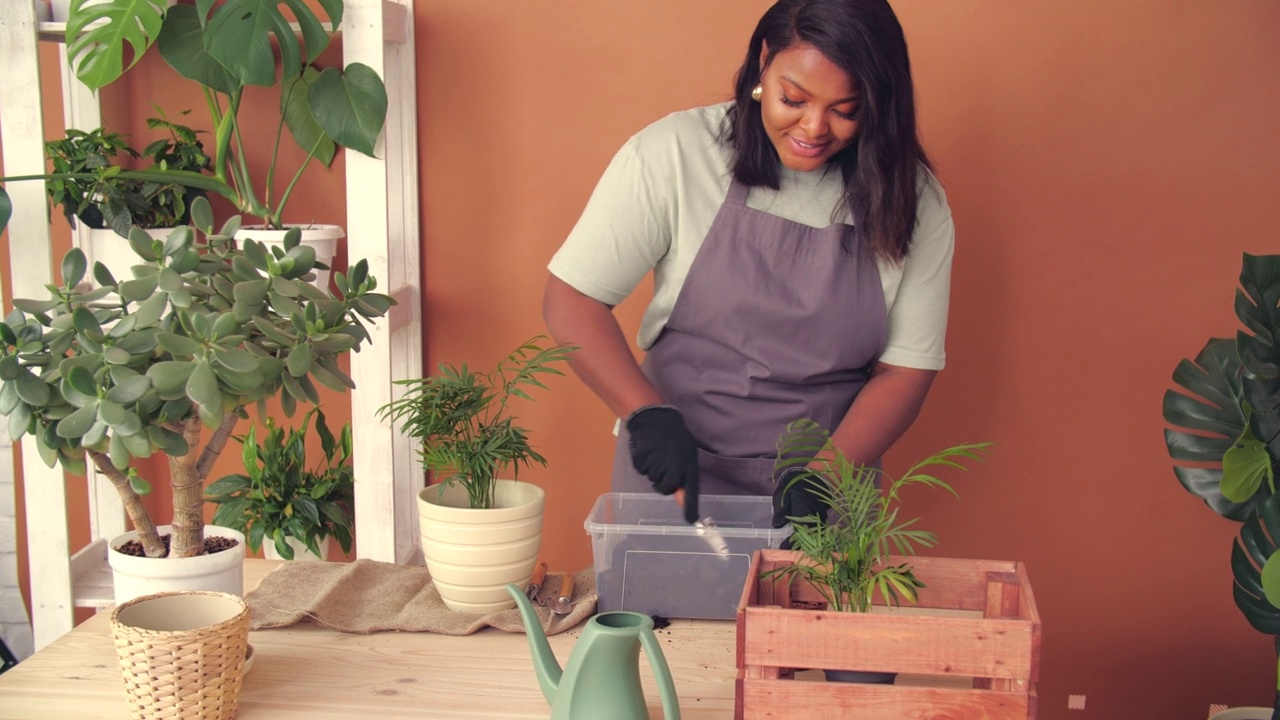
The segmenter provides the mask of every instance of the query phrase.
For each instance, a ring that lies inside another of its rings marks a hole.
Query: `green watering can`
[[[649,716],[641,685],[638,660],[640,648],[644,648],[660,690],[665,720],[680,720],[680,713],[672,676],[653,630],[653,622],[649,616],[631,612],[612,612],[597,614],[588,621],[563,671],[555,658],[534,608],[522,591],[512,583],[505,586],[518,605],[528,638],[540,688],[552,708],[551,720],[648,720]]]

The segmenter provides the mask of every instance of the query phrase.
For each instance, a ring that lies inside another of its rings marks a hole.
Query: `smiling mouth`
[[[814,143],[802,141],[790,135],[788,139],[792,146],[793,150],[797,155],[810,158],[821,156],[829,144],[828,142]]]

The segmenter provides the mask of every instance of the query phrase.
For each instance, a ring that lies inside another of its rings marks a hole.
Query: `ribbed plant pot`
[[[330,544],[330,537],[325,537],[317,542],[320,555],[312,554],[304,542],[291,536],[285,536],[286,543],[292,549],[294,554],[293,561],[327,561]],[[284,559],[276,550],[274,542],[269,539],[263,538],[262,547],[265,559],[280,560]]]
[[[240,545],[220,552],[187,558],[149,558],[127,555],[117,551],[120,546],[137,538],[136,532],[130,531],[114,538],[109,544],[108,559],[113,572],[114,597],[117,605],[138,597],[167,591],[202,590],[243,595],[243,563],[247,552],[243,534],[229,528],[207,525],[203,528],[205,537],[227,537],[236,539]],[[161,536],[171,532],[171,526],[161,526],[157,529]]]
[[[147,595],[121,604],[112,612],[111,629],[132,718],[140,719],[161,718],[198,718],[202,720],[230,720],[236,716],[248,650],[249,611],[242,598],[225,593],[184,591]]]
[[[513,608],[515,603],[505,589],[507,583],[523,586],[531,576],[539,551],[545,494],[542,489],[527,482],[496,480],[495,507],[488,509],[469,509],[466,490],[456,483],[441,493],[438,485],[425,488],[418,493],[420,536],[425,560],[435,586],[447,606],[454,611],[482,614]]]
[[[317,260],[332,268],[333,261],[336,256],[338,241],[346,236],[342,226],[319,224],[297,226],[302,231],[301,244],[312,247],[316,253]],[[270,246],[278,246],[283,249],[284,237],[287,231],[269,229],[262,225],[243,226],[237,236],[237,240],[252,239]],[[331,270],[315,269],[316,278],[311,284],[323,290],[328,290]],[[285,227],[295,227],[289,224]]]

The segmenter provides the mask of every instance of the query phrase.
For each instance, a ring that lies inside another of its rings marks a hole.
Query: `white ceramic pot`
[[[505,589],[507,583],[521,584],[530,579],[539,551],[545,494],[542,489],[527,482],[496,480],[494,509],[469,509],[465,488],[456,484],[440,492],[439,486],[426,487],[418,493],[420,535],[424,557],[434,583],[446,605],[454,611],[483,614],[511,608],[515,603]]]
[[[92,267],[95,262],[103,262],[117,281],[129,280],[134,278],[131,267],[143,262],[132,249],[127,238],[118,235],[111,229],[91,229],[87,230],[88,246],[86,253],[90,268],[88,276],[92,277]],[[144,229],[150,237],[163,241],[167,238],[172,228]]]
[[[302,230],[301,244],[314,248],[318,261],[331,267],[336,256],[338,241],[346,236],[341,226],[312,224],[298,227]],[[236,235],[237,240],[252,239],[270,246],[278,246],[283,249],[285,230],[273,230],[261,225],[241,226]],[[315,270],[316,279],[311,283],[316,287],[326,291],[329,287],[330,270]]]
[[[1241,707],[1228,709],[1212,715],[1208,720],[1271,720],[1273,713],[1273,708],[1257,707]]]
[[[303,541],[291,536],[286,536],[286,543],[294,552],[294,561],[326,561],[329,552],[330,538],[326,536],[317,543],[320,555],[316,555],[310,552]],[[265,559],[284,560],[276,550],[274,542],[265,538],[261,544]]]
[[[114,597],[117,605],[137,597],[163,592],[181,590],[207,590],[243,596],[243,563],[246,553],[245,539],[242,534],[229,528],[206,525],[204,531],[206,537],[225,537],[237,539],[239,546],[216,553],[188,558],[147,558],[128,555],[119,552],[115,549],[138,536],[134,530],[115,537],[109,544],[108,560],[113,572]],[[171,526],[161,526],[157,529],[162,536],[171,532]]]

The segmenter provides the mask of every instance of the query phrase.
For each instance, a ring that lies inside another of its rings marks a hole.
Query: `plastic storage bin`
[[[683,520],[683,511],[673,497],[644,493],[607,493],[599,497],[583,526],[592,539],[599,612],[623,610],[672,618],[705,619],[734,619],[754,551],[766,548],[775,548],[791,533],[790,527],[771,528],[772,506],[770,497],[706,495],[699,498],[700,514],[715,519],[716,529],[701,529],[690,526]],[[727,557],[717,554],[708,534],[719,531],[728,549]]]

